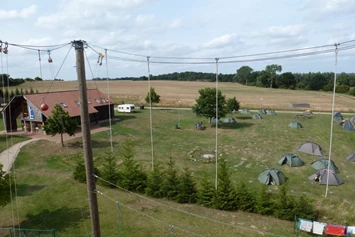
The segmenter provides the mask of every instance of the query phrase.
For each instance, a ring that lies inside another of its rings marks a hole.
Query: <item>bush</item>
[[[349,92],[350,88],[348,85],[337,85],[335,91],[337,93],[342,93],[344,94]]]
[[[325,91],[332,91],[333,89],[333,84],[328,84],[326,85],[322,88],[324,92]]]
[[[348,93],[353,96],[355,96],[355,87],[353,88],[351,88]]]
[[[86,183],[86,171],[84,163],[80,162],[78,162],[76,167],[75,168],[73,173],[74,177],[74,179],[82,183]],[[94,168],[94,174],[97,174],[95,175],[100,176],[100,173],[98,169]]]

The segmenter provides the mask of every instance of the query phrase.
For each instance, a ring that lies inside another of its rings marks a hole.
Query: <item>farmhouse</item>
[[[10,102],[6,105],[2,111],[4,123],[5,132],[12,132],[18,130],[18,126],[22,126],[22,130],[29,132],[42,132],[42,126],[45,124],[48,117],[52,116],[52,111],[55,105],[59,103],[64,110],[68,112],[71,117],[77,120],[78,124],[80,123],[80,113],[79,90],[72,90],[70,91],[60,91],[44,93],[30,94],[18,95],[14,96]],[[95,123],[104,120],[109,119],[109,113],[113,118],[114,114],[114,102],[106,95],[97,89],[89,89],[87,90],[89,121]],[[41,111],[40,109],[42,102],[48,105],[49,109],[45,111]]]

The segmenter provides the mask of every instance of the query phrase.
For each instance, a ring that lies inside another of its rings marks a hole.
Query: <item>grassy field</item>
[[[242,107],[251,108],[265,108],[283,110],[288,110],[292,109],[291,103],[309,103],[311,107],[314,111],[331,111],[332,93],[315,91],[306,91],[262,88],[250,86],[246,86],[235,83],[219,83],[218,87],[228,98],[235,97],[240,101]],[[195,100],[198,96],[198,90],[207,87],[215,87],[215,83],[211,82],[197,82],[175,81],[151,81],[151,85],[161,97],[161,101],[157,106],[174,107],[178,107],[178,101],[181,101],[180,106],[185,107],[191,107],[195,102]],[[139,104],[144,103],[144,99],[148,92],[148,85],[147,81],[108,81],[109,89],[111,97],[118,103],[122,102]],[[32,88],[40,92],[70,90],[78,88],[78,81],[45,81],[43,82],[27,82],[17,87],[27,89]],[[354,97],[338,94],[336,98],[335,110],[346,112],[355,112],[354,103]],[[107,93],[107,85],[106,81],[87,81],[87,88],[99,88],[102,92]]]
[[[252,120],[250,115],[231,114],[237,121],[237,125],[223,126],[218,129],[218,148],[219,156],[226,158],[232,174],[233,183],[237,184],[242,180],[246,182],[251,191],[258,191],[261,186],[257,179],[260,172],[269,167],[276,167],[282,170],[288,179],[290,195],[304,195],[313,199],[321,213],[320,220],[328,223],[348,225],[354,224],[355,220],[353,213],[355,206],[353,199],[355,192],[353,188],[355,176],[355,164],[346,161],[345,157],[354,151],[355,133],[341,130],[334,122],[333,144],[331,158],[339,168],[340,176],[346,183],[337,187],[329,187],[328,197],[324,197],[326,187],[308,181],[307,177],[315,172],[310,165],[317,157],[295,152],[296,148],[305,141],[312,141],[320,144],[325,152],[329,153],[330,115],[315,114],[312,119],[300,120],[304,129],[293,129],[286,126],[293,120],[292,114],[265,115],[263,120]],[[24,228],[57,229],[59,236],[86,236],[90,229],[87,201],[86,186],[72,180],[72,167],[79,158],[75,155],[82,153],[81,138],[66,142],[66,148],[61,148],[59,144],[46,141],[38,141],[27,145],[22,149],[16,162],[17,172],[17,201],[0,209],[0,226],[12,226],[12,207],[15,211],[16,223]],[[180,212],[135,195],[98,186],[98,189],[106,196],[99,196],[99,209],[103,236],[118,236],[117,211],[115,201],[120,202],[120,218],[124,236],[171,236],[170,224],[175,226],[174,232],[175,236],[196,236],[185,231],[193,232],[205,236],[265,236],[256,230],[287,236],[293,235],[293,223],[243,212],[224,212],[193,205],[182,205],[162,200],[158,201],[175,208],[236,226],[232,227]],[[208,124],[206,119],[197,118],[190,110],[180,110],[180,130],[175,130],[174,126],[178,121],[178,110],[153,110],[153,139],[156,161],[165,164],[169,157],[173,158],[180,170],[185,166],[190,167],[197,182],[203,169],[209,170],[209,177],[214,180],[215,163],[205,163],[199,156],[204,153],[215,153],[215,129]],[[133,140],[136,153],[135,159],[141,163],[145,169],[150,169],[151,155],[149,120],[149,110],[141,110],[135,113],[116,115],[117,121],[112,123],[114,153],[118,153],[119,146],[127,136]],[[104,152],[110,150],[109,131],[92,134],[95,165],[101,167]],[[277,162],[283,153],[297,153],[306,164],[302,167],[294,168],[279,166]],[[194,125],[201,120],[207,127],[205,131],[197,131]],[[269,186],[268,192],[277,192],[278,186]],[[307,236],[304,232],[299,236]]]

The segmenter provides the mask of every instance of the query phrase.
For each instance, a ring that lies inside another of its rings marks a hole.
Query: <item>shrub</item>
[[[355,96],[355,87],[353,88],[351,88],[348,93],[353,96]]]
[[[326,85],[322,88],[323,90],[324,91],[332,91],[333,89],[333,84],[331,83],[330,85],[330,83]]]
[[[337,93],[344,93],[344,94],[349,92],[350,88],[348,85],[337,85],[335,91]]]
[[[75,168],[73,173],[74,179],[82,183],[86,183],[86,169],[84,163],[80,162],[78,162],[76,167]],[[95,175],[100,176],[100,173],[98,169],[96,168],[94,168],[94,174],[97,174]]]

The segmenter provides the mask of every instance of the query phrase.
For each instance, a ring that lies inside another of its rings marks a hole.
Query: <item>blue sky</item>
[[[56,1],[30,0],[11,0],[0,6],[0,19],[2,23],[0,39],[12,43],[31,45],[49,45],[66,43],[79,39],[86,40],[89,44],[107,48],[109,56],[146,60],[144,57],[136,57],[117,53],[115,50],[150,56],[164,56],[187,57],[205,57],[212,58],[268,52],[332,44],[355,39],[355,0],[274,0],[270,1],[260,0],[241,1],[235,0],[182,0],[178,1],[158,0],[67,0]],[[334,53],[315,56],[310,56],[292,59],[272,60],[268,61],[225,64],[220,64],[219,73],[233,73],[241,66],[248,65],[255,70],[263,70],[266,65],[275,63],[283,66],[283,72],[334,71]],[[3,55],[3,71],[8,73],[13,77],[35,77],[40,75],[38,55],[37,51],[25,50],[10,46],[8,56]],[[118,77],[147,75],[147,63],[124,61],[108,58],[108,77]],[[151,64],[151,74],[158,74],[187,71],[215,72],[215,64],[202,65],[188,64],[189,65]],[[50,54],[53,59],[52,72],[46,60],[42,60],[43,77],[50,80],[56,74],[70,47],[65,47]],[[355,72],[355,49],[339,52],[338,71]],[[57,77],[69,80],[76,80],[75,63],[75,51],[71,50]],[[96,63],[97,55],[91,48],[86,50],[92,70],[92,74],[87,64],[87,77],[106,77],[106,67],[98,68]],[[46,59],[48,56],[46,52],[42,52],[42,59]],[[94,47],[99,52],[105,51]]]

